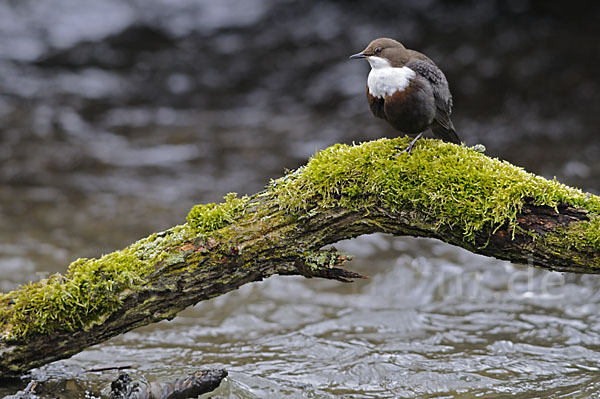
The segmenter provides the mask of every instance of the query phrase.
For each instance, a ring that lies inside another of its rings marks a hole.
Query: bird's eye
[[[377,54],[381,53],[382,49],[383,48],[379,47],[375,49],[375,53]]]

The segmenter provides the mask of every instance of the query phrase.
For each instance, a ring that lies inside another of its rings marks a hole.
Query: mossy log
[[[438,239],[476,253],[553,270],[582,273],[600,273],[600,198],[529,173],[509,163],[488,157],[469,148],[432,140],[420,140],[411,155],[399,154],[397,148],[408,144],[405,138],[383,139],[358,145],[336,145],[318,153],[303,167],[269,183],[264,191],[249,197],[229,194],[222,204],[197,205],[190,212],[185,224],[149,236],[124,249],[97,259],[80,259],[72,263],[65,274],[57,274],[0,296],[0,376],[17,376],[32,368],[73,355],[88,347],[140,326],[170,318],[186,307],[273,275],[297,275],[349,281],[363,276],[341,268],[348,258],[335,250],[322,248],[338,241],[376,232]]]

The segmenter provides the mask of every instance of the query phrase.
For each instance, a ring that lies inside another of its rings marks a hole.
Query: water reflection
[[[363,95],[367,66],[347,62],[347,56],[377,36],[392,36],[432,56],[448,76],[455,99],[454,124],[469,144],[484,143],[491,154],[595,193],[600,191],[599,91],[597,38],[600,7],[573,4],[566,11],[560,2],[438,1],[321,2],[315,3],[267,0],[204,2],[185,0],[175,2],[131,0],[84,5],[72,0],[55,0],[52,5],[29,1],[0,3],[0,250],[0,290],[6,291],[49,272],[63,271],[70,260],[107,253],[149,233],[181,222],[193,203],[219,200],[225,192],[251,193],[261,189],[269,179],[303,163],[313,152],[334,143],[366,140],[397,133],[370,115]],[[231,376],[214,397],[405,397],[470,396],[496,394],[587,396],[597,393],[599,280],[593,276],[557,276],[488,259],[435,242],[374,236],[340,244],[341,248],[358,256],[351,268],[372,278],[349,285],[292,278],[274,278],[188,309],[173,321],[142,328],[34,373],[45,378],[72,376],[100,389],[117,375],[83,373],[86,368],[126,361],[150,379],[172,379],[204,365],[228,368]]]

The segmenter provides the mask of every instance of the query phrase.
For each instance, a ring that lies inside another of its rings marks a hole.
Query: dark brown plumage
[[[461,143],[450,118],[452,107],[452,97],[448,87],[448,83],[442,71],[425,55],[413,50],[407,49],[400,43],[392,39],[382,38],[372,41],[362,52],[349,57],[353,59],[360,58],[366,58],[373,68],[369,74],[367,85],[367,96],[370,108],[374,115],[389,122],[391,126],[405,134],[420,137],[423,132],[430,128],[436,138],[457,144]]]

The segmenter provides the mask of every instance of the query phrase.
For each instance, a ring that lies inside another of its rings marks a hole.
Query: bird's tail
[[[457,144],[461,144],[461,141],[457,134],[451,121],[448,119],[448,127],[444,126],[436,121],[430,126],[434,136],[446,142]]]

